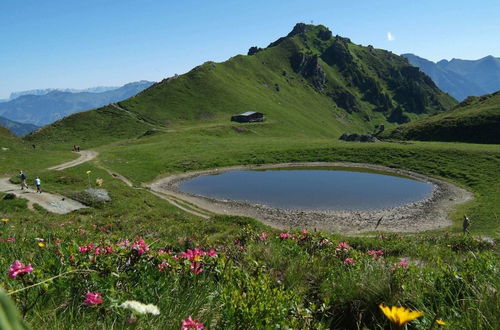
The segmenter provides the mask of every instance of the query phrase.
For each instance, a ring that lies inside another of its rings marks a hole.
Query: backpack
[[[21,173],[20,176],[21,180],[25,180],[26,178],[25,174],[23,173]]]

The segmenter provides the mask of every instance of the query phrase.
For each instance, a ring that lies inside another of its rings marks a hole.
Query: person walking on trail
[[[19,176],[19,177],[21,181],[21,189],[22,191],[25,187],[28,191],[28,185],[26,183],[26,175],[22,172],[24,171],[20,171]]]
[[[40,194],[42,193],[41,188],[41,179],[40,181],[39,177],[36,177],[34,181],[37,188],[37,193],[41,193]]]
[[[469,233],[469,228],[471,224],[471,220],[465,215],[464,214],[463,225],[463,233],[464,235]]]

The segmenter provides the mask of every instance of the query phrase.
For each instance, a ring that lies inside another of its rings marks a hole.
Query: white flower
[[[151,304],[147,304],[147,305],[137,301],[129,300],[124,302],[119,306],[122,308],[130,309],[131,310],[138,314],[145,314],[150,313],[154,315],[158,315],[161,313],[160,312],[157,306]]]

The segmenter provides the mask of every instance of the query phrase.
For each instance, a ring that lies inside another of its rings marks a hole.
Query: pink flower
[[[129,247],[131,243],[129,242],[131,241],[126,240],[118,243],[117,244],[118,246],[123,247]]]
[[[132,249],[136,251],[139,255],[143,255],[145,252],[149,251],[149,247],[145,242],[144,240],[138,240],[132,244]]]
[[[13,262],[13,263],[10,267],[7,272],[9,277],[13,279],[15,279],[17,276],[32,272],[33,270],[31,264],[25,265],[20,262],[22,261],[17,260]]]
[[[9,237],[5,240],[8,242],[14,242],[16,239],[13,237]]]
[[[158,254],[162,255],[166,253],[164,250],[165,249],[159,249]]]
[[[354,259],[352,258],[347,258],[344,260],[344,264],[352,264],[354,263]]]
[[[80,246],[78,249],[80,253],[87,253],[88,251],[88,250],[87,246]]]
[[[211,249],[207,252],[206,253],[207,256],[211,257],[215,257],[217,254],[215,250],[216,249],[211,248],[213,249]]]
[[[182,320],[181,330],[188,330],[190,329],[203,330],[205,329],[203,323],[199,322],[197,319],[195,320],[192,319],[190,315],[187,319]]]
[[[106,252],[104,253],[108,254],[111,254],[113,252],[113,248],[112,246],[108,246],[105,248]]]
[[[402,260],[398,263],[401,268],[407,268],[409,265],[409,263],[405,260],[404,259]]]
[[[347,244],[349,243],[344,242],[340,242],[337,247],[340,249],[349,250],[350,248],[351,247]]]
[[[161,273],[162,272],[166,269],[171,267],[170,264],[169,264],[166,262],[162,262],[162,263],[158,265],[158,269]]]
[[[84,304],[88,306],[93,306],[98,305],[103,303],[102,297],[100,293],[98,292],[92,292],[88,291],[85,295],[85,297]]]
[[[263,232],[262,232],[260,236],[260,238],[262,241],[266,241],[267,239],[267,233]]]
[[[366,253],[371,256],[372,256],[373,259],[377,259],[380,256],[384,255],[384,252],[381,250],[370,250]]]
[[[294,235],[291,234],[286,232],[287,233],[282,233],[279,235],[280,239],[284,240],[285,239],[294,239]]]
[[[191,272],[197,275],[203,272],[203,270],[200,264],[195,262],[192,262],[191,265]]]

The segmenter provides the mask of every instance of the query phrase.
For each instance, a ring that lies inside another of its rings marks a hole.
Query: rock
[[[112,200],[111,199],[107,190],[105,189],[101,189],[89,188],[84,190],[84,194],[88,196],[88,198],[96,202],[109,202]]]
[[[315,89],[319,91],[323,89],[326,82],[326,74],[320,64],[318,55],[311,55],[303,53],[295,53],[291,58],[291,63],[292,67],[295,72],[301,74],[305,78],[311,81]]]
[[[353,134],[347,133],[345,133],[338,139],[343,141],[358,142],[381,142],[377,138],[370,134],[363,134],[351,133]]]
[[[11,200],[16,198],[16,195],[12,193],[8,193],[2,198],[5,200]]]
[[[248,50],[247,56],[248,55],[250,56],[255,54],[263,50],[262,48],[256,46],[254,46],[252,47]]]

